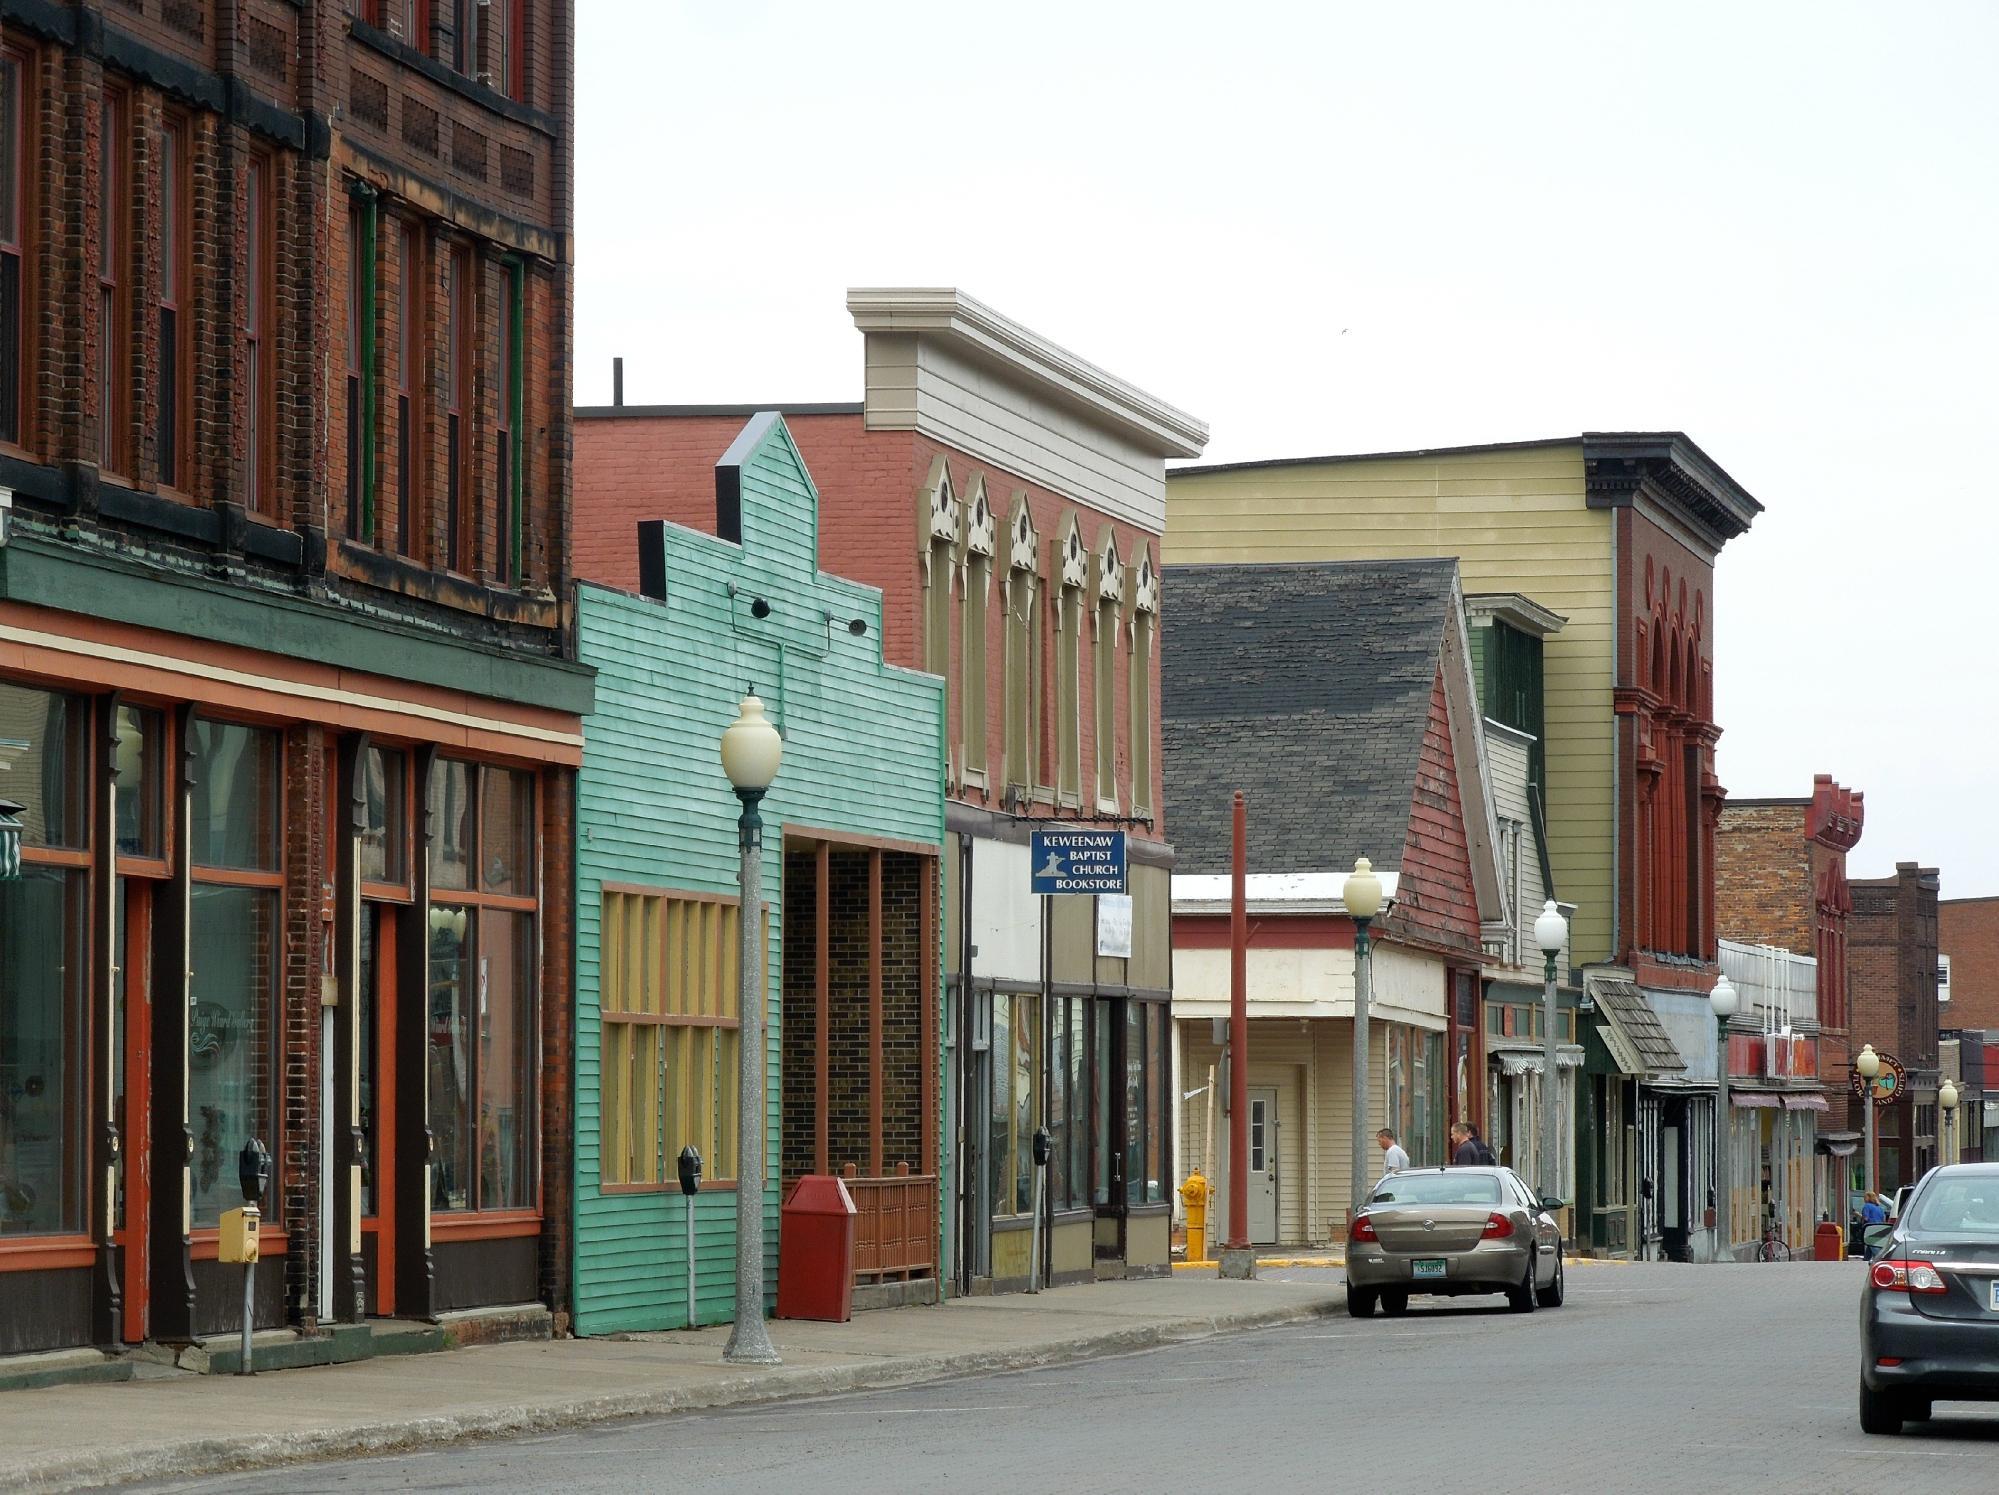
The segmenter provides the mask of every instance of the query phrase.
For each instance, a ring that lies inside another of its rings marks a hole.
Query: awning
[[[1729,1094],[1731,1103],[1734,1107],[1756,1109],[1782,1109],[1782,1104],[1779,1097],[1769,1093],[1733,1091]]]
[[[1815,1140],[1815,1150],[1822,1154],[1842,1159],[1853,1154],[1859,1149],[1862,1138],[1860,1134],[1849,1132],[1820,1133]]]
[[[1820,1112],[1829,1110],[1828,1102],[1823,1095],[1806,1093],[1804,1094],[1787,1094],[1782,1097],[1785,1109]]]
[[[1500,1068],[1503,1075],[1514,1076],[1527,1073],[1541,1074],[1545,1072],[1545,1051],[1541,1048],[1509,1047],[1503,1049],[1489,1050],[1489,1056]],[[1580,1069],[1584,1062],[1584,1054],[1580,1045],[1562,1044],[1557,1047],[1557,1066],[1562,1070]]]
[[[1599,1029],[1610,1052],[1623,1073],[1635,1075],[1682,1074],[1688,1066],[1628,972],[1585,971],[1585,994],[1596,1004],[1603,1020]]]

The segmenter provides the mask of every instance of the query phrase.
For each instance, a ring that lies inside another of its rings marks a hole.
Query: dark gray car
[[[1869,1266],[1861,1307],[1862,1366],[1859,1401],[1862,1430],[1872,1434],[1894,1434],[1908,1421],[1928,1420],[1935,1399],[1999,1401],[1999,1164],[1957,1164],[1933,1169],[1918,1183],[1899,1220]]]
[[[1349,1229],[1345,1268],[1348,1311],[1356,1317],[1370,1316],[1378,1303],[1389,1315],[1404,1312],[1412,1295],[1505,1294],[1516,1312],[1560,1305],[1565,1297],[1561,1233],[1550,1213],[1561,1202],[1539,1198],[1514,1172],[1502,1166],[1403,1169],[1382,1179]]]

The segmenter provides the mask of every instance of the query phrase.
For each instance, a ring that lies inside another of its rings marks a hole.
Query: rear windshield
[[[1999,1176],[1975,1176],[1956,1179],[1940,1179],[1922,1193],[1910,1223],[1911,1228],[1920,1232],[1963,1233],[1999,1237]]]
[[[1434,1174],[1396,1174],[1383,1181],[1372,1196],[1371,1202],[1376,1204],[1487,1205],[1499,1203],[1501,1199],[1499,1178],[1494,1174],[1461,1172],[1446,1172]]]

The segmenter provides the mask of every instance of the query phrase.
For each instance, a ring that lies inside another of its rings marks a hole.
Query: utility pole
[[[1227,1235],[1219,1259],[1219,1276],[1245,1280],[1255,1276],[1255,1258],[1248,1239],[1248,1172],[1249,1168],[1247,1016],[1246,807],[1243,791],[1237,790],[1233,798],[1231,897],[1231,988],[1228,1117],[1230,1126]]]

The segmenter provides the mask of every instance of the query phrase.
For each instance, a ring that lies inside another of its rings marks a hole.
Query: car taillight
[[[1363,1214],[1355,1219],[1350,1226],[1349,1242],[1377,1242],[1378,1238],[1373,1223],[1367,1215]]]
[[[1873,1285],[1877,1290],[1923,1294],[1941,1294],[1948,1290],[1945,1281],[1933,1266],[1924,1262],[1901,1260],[1881,1260],[1873,1265],[1870,1276]]]
[[[1481,1232],[1481,1239],[1503,1239],[1511,1237],[1514,1233],[1515,1228],[1510,1216],[1495,1212],[1490,1214]]]

